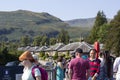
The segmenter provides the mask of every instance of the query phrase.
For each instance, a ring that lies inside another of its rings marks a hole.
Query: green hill
[[[66,24],[67,22],[70,26],[75,27],[81,27],[86,28],[84,27],[91,28],[92,28],[94,24],[95,20],[95,18],[86,18],[84,19],[75,19],[66,21]]]
[[[33,12],[24,10],[17,10],[19,11],[4,12],[0,12],[0,40],[17,40],[21,38],[21,37],[25,35],[29,35],[31,37],[38,35],[47,34],[50,36],[52,35],[54,36],[58,34],[58,32],[62,29],[60,28],[65,28],[65,29],[69,27],[69,25],[65,23],[61,20],[60,19],[49,14],[44,12],[40,13]]]
[[[40,13],[30,11],[22,10],[18,10],[16,11],[6,12],[0,11],[0,41],[13,41],[20,40],[21,37],[27,35],[28,35],[28,36],[33,38],[34,36],[46,34],[49,37],[53,37],[57,36],[57,35],[62,28],[63,28],[69,32],[71,38],[78,38],[82,35],[85,35],[86,36],[90,30],[88,27],[87,29],[83,27],[70,27],[68,23],[65,22],[54,16],[44,12]]]

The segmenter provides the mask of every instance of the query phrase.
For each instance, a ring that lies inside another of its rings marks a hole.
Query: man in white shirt
[[[120,57],[117,57],[114,62],[113,67],[113,72],[117,72],[116,75],[116,80],[120,80]]]

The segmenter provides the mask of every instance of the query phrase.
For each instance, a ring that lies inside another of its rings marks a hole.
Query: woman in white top
[[[116,80],[120,80],[120,57],[117,57],[114,62],[113,67],[113,71],[116,72],[117,72],[116,75]]]
[[[33,58],[31,53],[29,51],[25,51],[19,58],[20,62],[21,60],[24,67],[22,78],[22,80],[37,80],[41,80],[41,73],[39,69],[37,68],[36,67],[34,71],[36,72],[34,72],[35,74],[35,79],[34,78],[32,74],[32,68],[37,65],[34,64],[35,61],[34,58]]]

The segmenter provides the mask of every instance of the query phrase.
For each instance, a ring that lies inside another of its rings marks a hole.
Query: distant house
[[[86,42],[81,42],[81,45],[78,47],[76,48],[81,48],[82,49],[84,53],[88,53],[90,50],[91,49],[94,47],[90,44]]]
[[[20,47],[16,50],[21,51],[30,51],[32,53],[36,53],[36,50],[40,48],[39,46],[33,46],[35,47],[27,46],[25,47]]]
[[[80,43],[82,42],[73,42],[75,43],[70,43],[66,45],[58,50],[60,52],[69,51],[73,51],[82,44]]]
[[[19,51],[24,51],[25,47],[20,47],[16,49]]]
[[[29,46],[23,47],[18,48],[19,51],[26,51],[27,50],[33,52],[41,52],[41,51],[46,53],[47,54],[51,55],[51,56],[55,54],[57,51],[59,55],[64,54],[68,53],[66,52],[72,53],[78,48],[84,49],[83,50],[84,54],[88,54],[89,50],[93,48],[94,48],[94,46],[88,43],[83,41],[84,42],[76,42],[70,43],[66,45],[62,43],[56,43],[56,44],[49,47],[45,46],[40,47],[38,46],[33,47]],[[100,50],[104,49],[103,48],[103,44],[100,44]]]
[[[31,46],[28,46],[24,47],[20,47],[16,50],[21,51],[27,51],[30,47],[31,49]]]
[[[41,47],[37,46],[33,46],[35,47],[31,47],[28,49],[27,50],[31,52],[37,52],[35,51]]]
[[[42,52],[40,51],[45,52],[45,50],[49,47],[45,46],[43,46],[41,47],[37,49],[36,48],[36,52]]]
[[[26,51],[32,46],[26,46],[24,49],[24,51]]]
[[[60,49],[58,51],[64,54],[68,51],[71,53],[72,53],[78,48],[84,49],[83,50],[84,53],[88,53],[91,48],[92,50],[93,46],[92,45],[86,42],[74,42],[72,43],[68,43],[70,44],[66,45]]]
[[[56,51],[57,51],[63,47],[66,46],[62,43],[56,43],[55,45],[51,46],[45,50],[45,52],[52,56],[53,55],[54,55]]]

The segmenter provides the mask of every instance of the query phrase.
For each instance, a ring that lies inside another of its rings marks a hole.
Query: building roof
[[[39,48],[39,46],[33,46],[35,47],[31,47],[28,49],[27,50],[32,52],[35,51],[37,51],[35,50]]]
[[[91,48],[92,50],[93,46],[85,42],[81,42],[81,45],[77,48],[81,48],[83,51],[84,52],[89,52]]]
[[[43,46],[35,50],[38,52],[41,51],[45,51],[48,47],[47,46]]]
[[[20,51],[24,51],[25,47],[20,47],[16,50]]]
[[[81,42],[73,42],[75,43],[70,43],[66,45],[57,51],[72,51],[76,49],[77,47],[81,45]]]
[[[83,52],[89,52],[89,50],[93,48],[91,45],[86,42],[73,42],[75,43],[70,43],[57,51],[73,51],[78,48],[84,49],[83,50]]]
[[[55,45],[51,46],[47,49],[44,51],[56,51],[61,48],[65,46],[63,43],[56,43]]]
[[[19,47],[18,50],[21,51],[32,51],[30,52],[35,51],[36,51],[36,49],[40,48],[37,46],[34,47],[28,46],[24,47]]]

